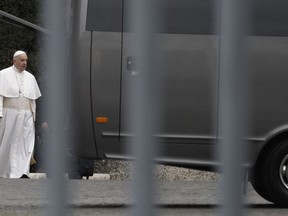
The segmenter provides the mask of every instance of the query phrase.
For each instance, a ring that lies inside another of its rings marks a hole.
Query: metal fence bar
[[[133,215],[141,216],[154,215],[154,194],[155,192],[153,170],[153,160],[155,157],[157,150],[157,144],[154,138],[159,121],[159,116],[157,112],[157,108],[160,98],[158,95],[159,91],[156,84],[158,79],[158,72],[156,68],[156,64],[155,33],[156,23],[160,21],[155,18],[157,9],[157,1],[151,0],[136,0],[130,2],[126,9],[128,9],[131,14],[131,18],[128,22],[131,27],[133,38],[136,42],[136,46],[132,48],[137,60],[137,76],[132,80],[131,87],[131,102],[130,106],[132,107],[131,124],[132,131],[135,136],[131,141],[130,145],[134,156],[136,157],[135,166],[134,198],[136,206],[133,210]]]
[[[66,196],[67,190],[64,177],[65,170],[67,162],[65,159],[65,148],[67,144],[64,127],[65,127],[65,118],[66,110],[65,106],[67,103],[67,77],[68,72],[67,47],[68,47],[66,35],[67,33],[67,15],[67,6],[70,0],[50,0],[44,2],[42,6],[43,9],[41,15],[43,15],[43,26],[51,31],[51,36],[47,40],[45,46],[46,53],[44,66],[45,74],[45,82],[48,84],[42,88],[44,92],[45,107],[43,107],[43,113],[49,124],[50,129],[48,138],[47,153],[46,168],[49,179],[47,182],[47,194],[49,202],[45,214],[51,216],[63,216],[67,214],[66,207]]]
[[[220,7],[220,64],[220,72],[219,87],[220,91],[219,98],[219,145],[220,143],[219,153],[223,164],[222,171],[224,175],[221,189],[223,194],[222,200],[223,206],[221,209],[221,215],[227,216],[236,215],[243,215],[242,192],[243,171],[242,165],[244,161],[246,150],[246,143],[244,142],[246,119],[247,115],[246,111],[247,107],[246,80],[245,44],[244,37],[246,22],[246,6],[245,1],[237,0],[221,0]]]

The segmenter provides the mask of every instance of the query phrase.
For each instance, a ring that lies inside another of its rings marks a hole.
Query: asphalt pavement
[[[67,215],[89,215],[111,215],[115,216],[130,215],[130,209],[133,204],[131,181],[92,180],[69,180],[65,180],[67,192]],[[156,197],[157,215],[191,215],[191,214],[204,216],[209,215],[219,215],[217,210],[221,205],[219,201],[219,196],[221,193],[218,182],[202,182],[180,181],[158,181],[157,186]],[[0,179],[0,216],[19,216],[17,215],[32,216],[47,215],[47,207],[53,197],[49,197],[48,188],[49,179]],[[249,184],[246,197],[244,195],[245,211],[245,215],[283,215],[288,211],[285,209],[278,209],[272,204],[261,198]]]

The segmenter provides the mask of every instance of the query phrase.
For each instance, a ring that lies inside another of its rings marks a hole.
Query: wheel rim
[[[288,188],[288,155],[286,155],[286,156],[282,161],[280,167],[280,176],[282,184],[284,185],[287,190]]]

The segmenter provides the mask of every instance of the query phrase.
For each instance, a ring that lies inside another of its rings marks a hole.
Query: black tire
[[[257,163],[255,166],[253,176],[251,182],[256,192],[260,195],[267,200],[272,202],[279,206],[284,207],[288,207],[288,138],[272,147]]]

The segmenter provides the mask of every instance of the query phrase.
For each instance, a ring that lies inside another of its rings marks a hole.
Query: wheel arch
[[[277,128],[271,132],[265,137],[264,141],[261,145],[255,161],[254,162],[252,166],[252,168],[256,166],[257,166],[258,163],[262,161],[270,150],[278,143],[285,139],[288,139],[288,124],[282,126]]]

